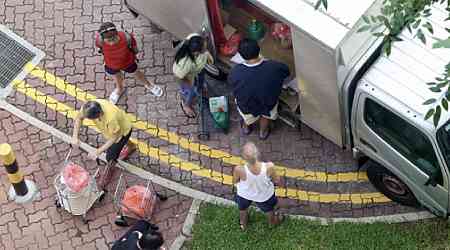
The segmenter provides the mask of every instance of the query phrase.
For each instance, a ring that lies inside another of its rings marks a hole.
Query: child
[[[137,46],[136,41],[133,36],[125,32],[117,30],[114,24],[110,22],[106,22],[101,25],[95,42],[97,47],[100,48],[101,53],[104,55],[105,72],[113,76],[116,82],[116,87],[109,97],[110,101],[115,105],[124,91],[124,76],[123,72],[134,74],[135,78],[144,84],[144,85],[154,96],[161,96],[163,93],[162,89],[146,80],[145,76],[142,71],[138,70],[136,60]]]

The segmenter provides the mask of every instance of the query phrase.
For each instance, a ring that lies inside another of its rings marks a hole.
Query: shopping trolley
[[[89,176],[89,180],[87,185],[83,189],[78,192],[75,192],[68,187],[62,175],[62,171],[58,174],[54,180],[54,186],[56,190],[56,194],[55,203],[56,207],[60,208],[61,207],[73,215],[82,216],[83,223],[87,223],[86,215],[88,211],[93,205],[97,201],[101,201],[105,194],[103,190],[99,190],[97,183],[96,178],[99,174],[100,167],[98,167],[95,172],[93,176]],[[70,164],[75,164],[69,160],[72,152],[72,148],[71,146],[65,158],[64,165],[62,170]]]
[[[162,195],[155,191],[153,184],[151,180],[145,180],[137,176],[130,173],[126,173],[126,170],[120,167],[121,172],[118,180],[114,194],[113,199],[114,204],[117,211],[117,216],[115,222],[116,225],[121,226],[129,226],[128,219],[132,219],[141,220],[139,219],[149,220],[152,218],[155,207],[158,201],[163,201],[168,200],[166,196]],[[135,207],[131,207],[127,205],[124,201],[126,197],[128,191],[133,188],[141,189],[141,192],[143,192],[142,198],[137,205],[142,213],[137,212]],[[130,185],[130,181],[129,181],[127,176],[132,176],[134,179],[139,180],[145,184],[143,185]]]
[[[199,130],[197,135],[198,139],[204,141],[209,140],[210,136],[210,127],[214,127],[214,131],[220,131],[226,134],[228,133],[229,125],[229,114],[228,99],[226,95],[215,93],[217,92],[205,77],[204,73],[201,73],[197,76],[199,84],[198,89],[200,99],[198,104],[199,114],[198,118],[199,120]]]

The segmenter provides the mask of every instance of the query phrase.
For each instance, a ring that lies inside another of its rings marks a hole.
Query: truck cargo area
[[[257,41],[261,48],[261,53],[265,58],[279,61],[288,65],[291,75],[287,82],[295,79],[295,67],[294,52],[291,44],[287,46],[284,44],[272,34],[272,28],[275,23],[281,24],[283,22],[246,0],[230,0],[226,1],[221,1],[220,8],[220,15],[222,20],[225,37],[227,40],[234,34],[239,33],[242,38],[248,37],[248,28],[254,20],[263,25],[265,31],[263,37]],[[299,91],[296,83],[291,85],[287,85],[280,96],[281,106],[280,118],[289,125],[294,126],[299,126],[300,116]],[[219,48],[217,55],[219,60],[232,67],[234,64],[231,59],[234,55],[224,55]],[[218,34],[214,33],[215,38]]]

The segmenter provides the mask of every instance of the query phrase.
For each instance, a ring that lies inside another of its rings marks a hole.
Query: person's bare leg
[[[111,180],[112,176],[113,175],[116,162],[114,161],[109,161],[102,171],[99,172],[100,174],[99,178],[98,187],[101,190],[105,190],[106,192],[106,187]]]
[[[139,70],[136,70],[134,73],[136,79],[142,83],[148,88],[152,87],[154,85],[148,81],[145,76],[143,72]]]
[[[246,210],[241,210],[239,211],[240,217],[240,226],[242,230],[246,229],[248,222],[248,209]]]
[[[113,75],[114,78],[116,83],[116,87],[118,91],[118,93],[116,93],[120,96],[123,93],[124,89],[124,76],[122,72],[118,72],[117,74]]]
[[[267,131],[269,129],[270,121],[269,119],[262,117],[259,119],[260,131],[260,135],[261,135]]]
[[[134,150],[136,150],[137,146],[137,145],[129,140],[127,143],[127,148],[128,146],[129,152],[130,152]]]
[[[270,211],[272,212],[267,212],[268,223],[272,225],[279,225],[281,222],[281,217],[276,213],[274,212],[276,211]]]

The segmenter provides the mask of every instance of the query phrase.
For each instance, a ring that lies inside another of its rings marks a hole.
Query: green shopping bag
[[[226,97],[224,96],[220,96],[218,97],[213,97],[209,98],[209,105],[210,111],[214,121],[214,124],[215,128],[220,128],[226,130],[229,128],[229,118],[228,101]]]

